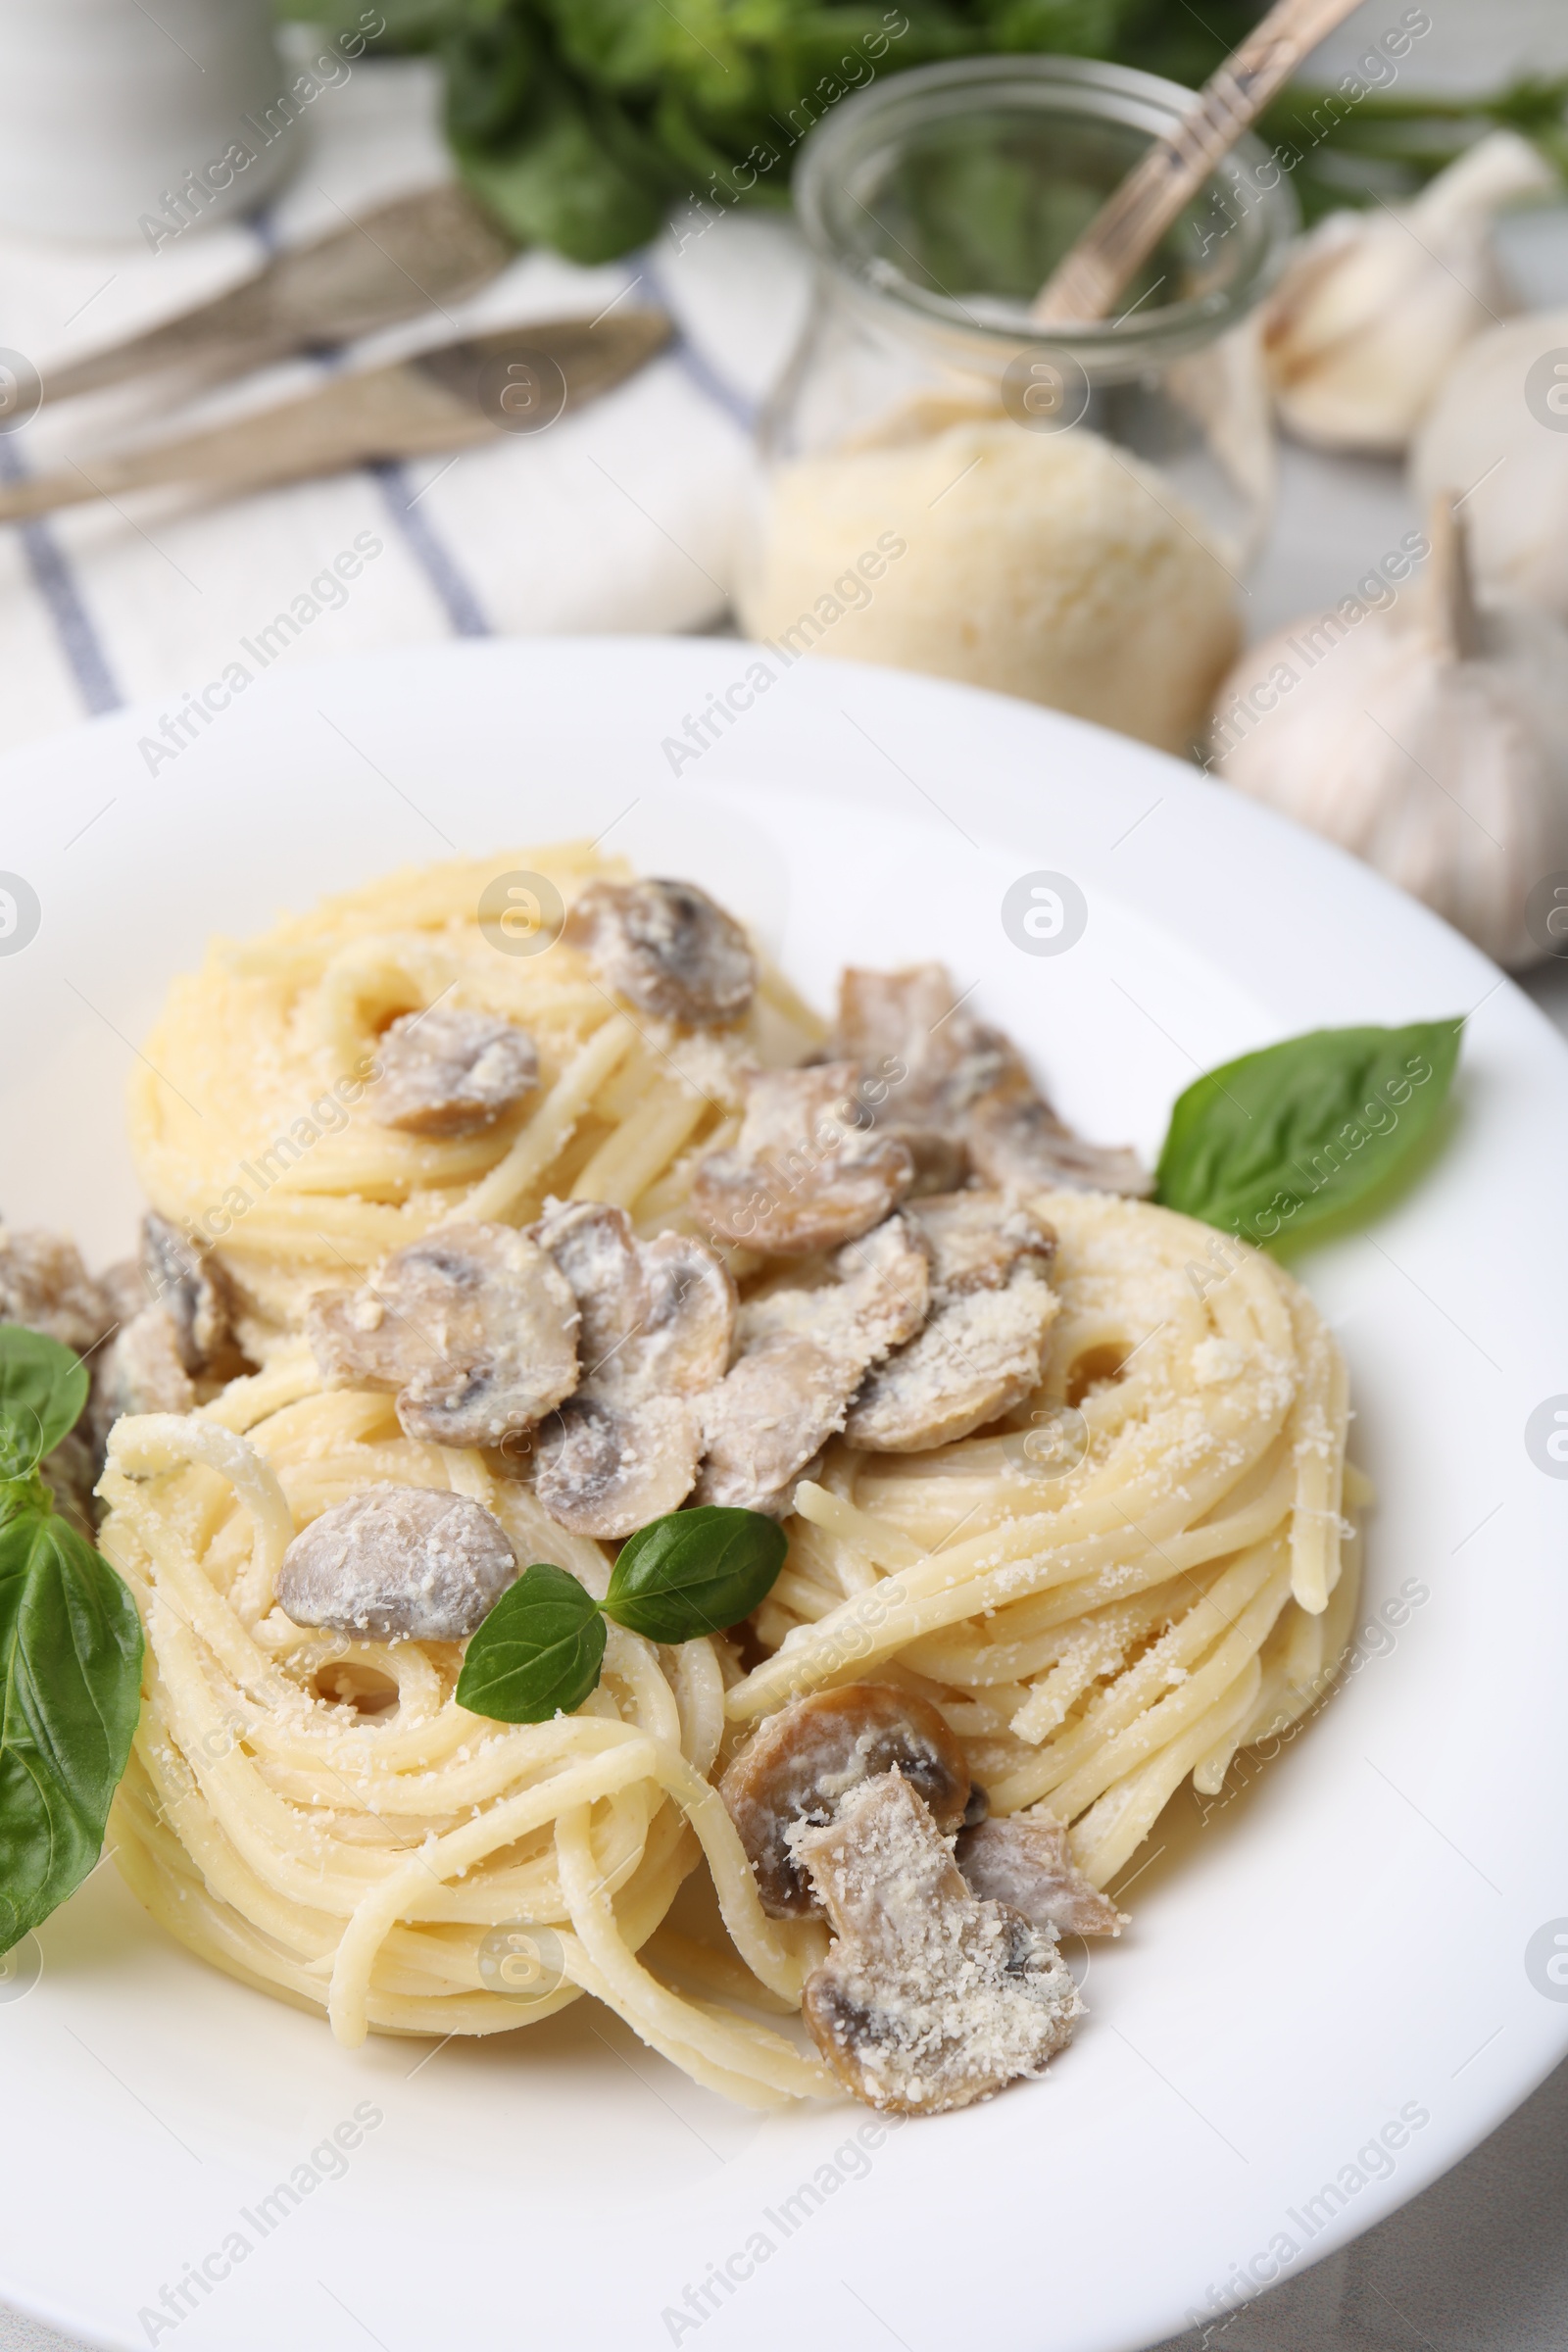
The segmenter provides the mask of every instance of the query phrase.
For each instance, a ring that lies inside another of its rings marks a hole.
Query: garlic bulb
[[[1231,673],[1213,719],[1211,763],[1224,780],[1343,845],[1437,910],[1499,962],[1535,962],[1545,952],[1526,928],[1526,906],[1532,887],[1550,871],[1568,868],[1568,634],[1550,615],[1527,607],[1477,606],[1472,596],[1461,515],[1446,495],[1433,502],[1429,576],[1376,611],[1354,598],[1249,651]]]
[[[1492,252],[1490,230],[1494,216],[1506,205],[1556,191],[1557,177],[1535,148],[1512,131],[1496,131],[1481,139],[1405,207],[1331,214],[1302,241],[1264,313],[1264,353],[1282,420],[1296,436],[1325,448],[1392,454],[1401,453],[1459,349],[1496,319],[1519,308]]]
[[[1454,483],[1463,490],[1476,577],[1483,591],[1504,599],[1542,604],[1568,624],[1568,308],[1508,321],[1479,338],[1463,353],[1446,381],[1411,452],[1411,481],[1424,504],[1444,484]]]

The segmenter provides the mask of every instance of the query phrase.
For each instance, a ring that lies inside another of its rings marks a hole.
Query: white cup
[[[0,0],[0,222],[44,235],[164,246],[155,223],[165,221],[172,234],[257,204],[287,172],[298,146],[298,130],[282,101],[292,75],[278,52],[270,0]]]

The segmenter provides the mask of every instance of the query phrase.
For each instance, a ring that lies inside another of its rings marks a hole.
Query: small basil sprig
[[[1276,1245],[1343,1214],[1388,1181],[1432,1131],[1446,1099],[1457,1061],[1462,1023],[1451,1019],[1392,1028],[1362,1027],[1313,1032],[1241,1057],[1200,1077],[1177,1101],[1157,1165],[1155,1199],[1167,1206],[1264,1246]]]
[[[457,1688],[457,1701],[474,1713],[507,1722],[539,1722],[577,1709],[599,1682],[607,1641],[605,1616],[653,1641],[673,1645],[726,1628],[752,1613],[771,1588],[784,1561],[788,1542],[777,1523],[760,1513],[729,1507],[702,1506],[661,1518],[628,1538],[617,1558],[605,1601],[598,1604],[573,1576],[551,1564],[532,1564],[494,1605],[469,1641]]]
[[[558,1711],[572,1713],[598,1685],[607,1642],[607,1630],[597,1602],[574,1577],[553,1564],[533,1564],[494,1604],[469,1641],[457,1688],[458,1702],[477,1714],[508,1722],[546,1721]]]
[[[71,1350],[49,1337],[16,1325],[0,1325],[0,1481],[11,1483],[25,1480],[74,1427],[85,1405],[90,1385],[86,1367]]]
[[[654,1642],[672,1644],[732,1626],[757,1607],[775,1582],[788,1546],[779,1523],[755,1511],[717,1506],[703,1506],[662,1517],[629,1537],[618,1554],[604,1607],[620,1625]]]
[[[91,1544],[59,1515],[37,1465],[72,1429],[88,1395],[86,1369],[68,1348],[20,1326],[0,1326],[0,1952],[8,1949],[46,1918],[91,1871],[100,1856],[111,1800],[125,1767],[139,1710],[143,1639],[139,1615],[126,1586]]]

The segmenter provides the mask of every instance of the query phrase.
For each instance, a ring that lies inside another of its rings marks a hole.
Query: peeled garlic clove
[[[1461,522],[1447,498],[1434,502],[1429,577],[1397,604],[1349,618],[1344,610],[1307,619],[1248,652],[1223,689],[1213,725],[1214,768],[1225,781],[1339,843],[1439,912],[1500,962],[1521,966],[1544,953],[1525,925],[1528,895],[1544,874],[1568,866],[1568,633],[1548,615],[1526,607],[1477,606],[1472,596]]]
[[[1302,242],[1264,314],[1264,354],[1282,419],[1294,434],[1320,447],[1394,454],[1401,453],[1460,348],[1517,305],[1493,254],[1489,235],[1494,215],[1507,204],[1554,192],[1557,178],[1533,145],[1511,131],[1496,131],[1482,139],[1407,206],[1331,215]]]
[[[1446,380],[1410,453],[1411,483],[1424,505],[1450,482],[1463,491],[1475,575],[1482,592],[1498,600],[1540,604],[1568,624],[1568,307],[1520,318],[1493,328],[1466,348]]]

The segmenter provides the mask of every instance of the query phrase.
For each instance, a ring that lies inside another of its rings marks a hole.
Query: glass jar
[[[1192,746],[1238,643],[1241,582],[1268,525],[1274,487],[1274,443],[1254,312],[1276,276],[1298,215],[1277,160],[1250,136],[1219,166],[1104,322],[1049,332],[1030,323],[1028,306],[1057,261],[1152,138],[1179,122],[1192,93],[1142,72],[1074,59],[1006,56],[916,69],[855,96],[812,130],[796,171],[795,205],[817,263],[815,300],[801,341],[761,422],[762,502],[742,560],[738,598],[747,631],[791,659],[808,650],[947,675],[1058,707],[1180,753]]]

